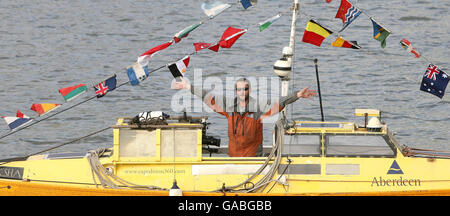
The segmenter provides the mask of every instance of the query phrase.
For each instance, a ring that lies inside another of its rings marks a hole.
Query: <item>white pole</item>
[[[300,4],[299,5],[299,0],[294,0],[293,10],[292,21],[291,27],[290,42],[289,46],[292,50],[294,52],[295,35],[296,31],[296,21],[299,10]]]
[[[293,9],[292,19],[291,30],[289,47],[292,53],[293,54],[287,58],[290,58],[291,66],[292,68],[292,58],[294,54],[295,50],[294,49],[295,42],[296,26],[296,21],[299,10],[300,4],[299,5],[299,0],[294,0]],[[281,96],[286,96],[288,95],[289,85],[289,79],[290,81],[289,75],[282,78],[282,89]]]

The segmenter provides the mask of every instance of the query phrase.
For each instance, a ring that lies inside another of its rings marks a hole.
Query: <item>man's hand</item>
[[[190,90],[191,86],[183,77],[180,77],[181,81],[179,82],[175,81],[177,80],[175,78],[172,82],[172,84],[171,88],[174,89],[185,89]]]
[[[316,96],[317,94],[315,90],[310,90],[309,87],[307,87],[301,90],[302,91],[297,92],[297,97],[300,98],[306,98],[311,99],[312,96]]]

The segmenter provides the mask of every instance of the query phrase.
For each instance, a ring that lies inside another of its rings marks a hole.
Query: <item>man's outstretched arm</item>
[[[261,120],[267,117],[271,116],[280,112],[286,106],[296,101],[300,98],[305,98],[312,99],[312,97],[317,95],[315,90],[312,90],[308,88],[310,87],[306,87],[306,88],[287,96],[281,98],[280,100],[270,107],[271,108],[260,117]]]
[[[216,101],[216,96],[201,88],[201,87],[190,85],[192,84],[187,83],[185,79],[181,78],[182,82],[175,82],[173,88],[176,89],[183,89],[190,90],[191,93],[201,98],[203,102],[207,105],[214,111],[220,114],[225,115],[227,114],[224,110],[225,104],[221,105],[219,105]]]

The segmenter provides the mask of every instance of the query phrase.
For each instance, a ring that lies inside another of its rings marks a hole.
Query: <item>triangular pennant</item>
[[[40,116],[45,114],[49,112],[54,110],[60,106],[60,104],[55,104],[46,103],[42,104],[33,104],[30,109],[38,113],[39,115]]]
[[[15,117],[2,116],[3,120],[4,119],[11,131],[21,126],[23,126],[31,122],[33,119],[25,115],[18,110]]]
[[[347,41],[343,38],[341,37],[337,37],[335,41],[330,44],[334,47],[341,47],[346,48],[359,49],[361,48],[357,43],[356,41]]]

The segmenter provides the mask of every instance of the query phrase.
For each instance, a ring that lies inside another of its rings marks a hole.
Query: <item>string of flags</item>
[[[203,49],[208,49],[218,53],[219,48],[231,48],[234,43],[244,34],[247,32],[247,29],[241,29],[232,27],[228,27],[222,35],[220,40],[216,44],[202,42],[194,43],[193,44],[195,52],[188,55],[181,59],[176,62],[168,64],[167,66],[174,77],[176,78],[184,74],[188,64],[191,55],[192,55]],[[155,53],[164,49],[168,47],[172,43],[168,42],[167,43],[159,45],[151,49],[143,54],[139,57],[137,62],[127,68],[127,74],[130,82],[133,86],[137,85],[144,80],[149,76],[148,65],[149,58]],[[185,67],[181,66],[184,64]],[[141,58],[146,60],[141,60]]]
[[[449,81],[449,75],[437,66],[432,63],[426,57],[422,55],[414,48],[409,40],[404,38],[399,42],[404,49],[413,54],[415,58],[422,58],[426,60],[426,61],[430,63],[426,69],[421,82],[420,86],[420,90],[434,95],[442,99],[445,93],[445,91]]]
[[[330,44],[335,47],[340,47],[358,49],[362,48],[354,41],[349,41],[344,39],[340,34],[343,30],[349,26],[362,12],[346,0],[341,0],[341,4],[339,8],[335,17],[342,20],[343,26],[341,30],[337,32],[337,37],[335,41]],[[309,30],[317,34],[308,34],[306,39],[301,41],[309,44],[311,40],[312,44],[320,47],[322,43],[316,41],[322,41],[329,36],[335,33],[326,27],[320,24],[316,20],[311,19],[307,24],[305,31],[305,33],[309,25],[310,26]],[[381,47],[385,49],[386,43],[386,39],[391,32],[382,26],[371,17],[369,17],[372,22],[373,26],[373,38],[381,43]],[[323,33],[326,31],[327,33]]]
[[[427,68],[421,82],[420,90],[434,95],[442,99],[445,93],[446,87],[449,81],[449,76],[443,70],[431,63]],[[322,41],[333,33],[332,31],[321,25],[318,22],[311,19],[307,24],[303,35],[302,42],[309,43],[321,47]],[[343,23],[343,28],[338,32],[342,32],[346,28],[363,12],[346,0],[341,0],[341,3],[335,17],[341,19]],[[382,48],[386,48],[386,39],[392,33],[382,26],[371,17],[369,17],[373,26],[373,38],[381,43]],[[342,47],[355,49],[359,49],[361,48],[356,41],[348,41],[343,39],[339,34],[335,41],[331,43],[332,46],[337,47]],[[403,38],[400,42],[401,46],[418,58],[422,57],[429,62],[431,62],[423,56],[416,50],[414,48],[408,40]],[[329,4],[331,1],[327,1]]]
[[[221,48],[231,48],[236,41],[249,30],[240,28],[228,27],[223,33],[219,41],[215,43],[197,42],[193,44],[195,51],[174,62],[162,66],[151,71],[149,69],[149,63],[152,56],[187,37],[190,33],[205,23],[205,20],[195,23],[183,29],[175,34],[172,40],[149,49],[138,57],[136,62],[126,67],[126,73],[128,77],[128,81],[117,86],[117,79],[115,74],[93,86],[95,92],[95,96],[88,99],[68,108],[69,109],[94,98],[100,98],[123,85],[129,83],[133,86],[137,85],[143,81],[154,71],[167,67],[174,78],[182,77],[186,73],[191,56],[202,50],[207,49],[216,52]],[[344,39],[339,33],[346,29],[363,12],[346,0],[341,0],[340,6],[335,17],[342,20],[343,24],[342,28],[338,33],[336,40],[330,46],[355,49],[361,49],[357,42]],[[448,75],[437,66],[430,64],[427,68],[423,77],[420,90],[433,94],[441,98],[444,96],[446,87],[449,81]],[[311,18],[307,24],[303,35],[302,42],[312,44],[319,47],[325,39],[335,33]],[[232,6],[216,0],[204,2],[201,6],[208,19],[212,19]],[[87,92],[88,89],[85,83],[59,89],[59,92],[66,103]],[[11,131],[15,131],[20,127],[28,124],[35,119],[25,115],[18,110],[15,117],[1,116],[6,122]],[[387,37],[392,33],[383,27],[370,16],[374,31],[373,38],[381,43],[381,47],[385,49]],[[41,116],[60,107],[63,104],[59,104],[41,103],[43,104],[33,104],[31,110],[36,112]],[[279,13],[257,24],[260,32],[261,32],[270,26],[281,17],[284,13]],[[424,57],[418,51],[414,49],[408,40],[403,39],[399,42],[406,50],[414,54],[416,58]],[[245,10],[256,4],[256,0],[239,0]],[[45,119],[36,120],[34,124]],[[328,4],[332,0],[326,0]],[[1,135],[0,139],[6,137]]]
[[[347,0],[341,0],[341,3],[337,11],[335,18],[342,20],[343,25],[341,30],[337,31],[337,37],[335,41],[330,44],[334,47],[339,47],[357,49],[361,49],[361,46],[358,45],[356,41],[345,40],[340,34],[343,31],[357,18],[364,12],[359,9]],[[323,40],[334,33],[333,31],[326,27],[322,25],[314,19],[310,19],[305,29],[304,35],[302,39],[303,42],[312,44],[320,47]],[[374,31],[373,38],[381,43],[381,47],[385,49],[386,43],[386,39],[392,32],[383,27],[371,17],[369,17],[372,22]],[[285,13],[280,13],[262,22],[258,23],[258,25],[260,32],[267,28],[274,22],[280,18],[283,14],[288,12],[283,12]],[[304,15],[311,17],[302,11],[301,11]],[[332,1],[327,1],[328,4]]]
[[[130,81],[117,85],[117,81],[116,74],[100,82],[93,86],[96,95],[58,112],[44,118],[34,121],[34,119],[23,114],[18,110],[15,117],[2,116],[11,130],[10,133],[2,135],[0,139],[12,134],[13,132],[17,132],[20,126],[22,130],[27,127],[49,118],[57,114],[77,106],[94,98],[101,98],[109,92],[114,90],[125,84],[129,83],[133,86],[138,84],[148,77],[150,73],[163,68],[167,66],[175,78],[181,76],[185,73],[189,63],[190,56],[188,55],[176,62],[162,66],[151,71],[150,72],[148,67],[151,57],[158,52],[167,48],[174,43],[178,43],[191,32],[206,22],[206,20],[204,20],[186,27],[174,35],[172,40],[157,46],[145,52],[139,56],[136,62],[126,68],[127,75]],[[235,43],[237,39],[245,33],[248,29],[240,29],[229,27],[224,33],[219,41],[214,45],[203,43],[194,43],[195,52],[205,48],[209,48],[217,53],[219,48],[230,48]],[[65,102],[69,102],[89,91],[85,83],[72,86],[59,89],[59,92],[62,96]],[[212,19],[230,7],[230,4],[225,4],[216,0],[204,2],[201,6],[208,18]],[[45,103],[41,104],[33,104],[31,110],[37,112],[40,117],[60,107],[63,104],[56,104]],[[256,4],[256,0],[239,0],[245,9]],[[204,44],[199,46],[198,44]],[[28,123],[35,122],[32,124]]]
[[[137,85],[149,76],[148,64],[150,59],[154,54],[171,46],[173,42],[178,43],[183,38],[189,36],[187,35],[205,22],[204,20],[187,27],[174,35],[173,40],[157,46],[151,49],[139,56],[137,62],[127,67],[126,71],[130,82],[132,86]],[[195,52],[207,48],[218,53],[219,48],[230,48],[235,41],[247,31],[247,29],[238,29],[229,27],[223,34],[219,42],[213,45],[209,43],[193,43]],[[217,0],[203,2],[201,7],[206,15],[211,19],[231,7],[231,4],[223,3]],[[245,9],[256,4],[256,0],[239,0]],[[180,73],[173,72],[178,76]]]

